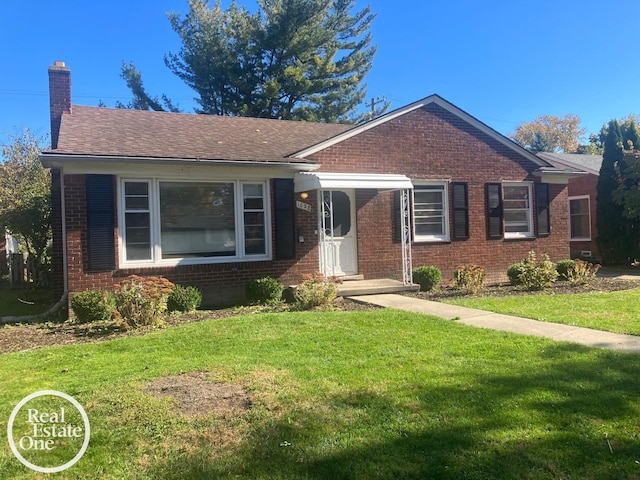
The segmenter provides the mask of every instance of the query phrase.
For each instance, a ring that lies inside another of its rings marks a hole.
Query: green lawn
[[[79,463],[54,478],[156,479],[161,478],[341,479],[410,478],[467,479],[559,478],[568,479],[637,478],[640,473],[640,356],[473,328],[432,317],[391,310],[344,312],[263,314],[203,322],[108,342],[57,347],[0,356],[0,416],[4,426],[14,406],[26,395],[45,388],[69,393],[86,407],[91,423],[91,444]],[[176,414],[169,403],[143,394],[145,382],[165,375],[195,370],[209,370],[213,379],[246,385],[253,399],[253,407],[242,415],[187,417]],[[23,467],[11,454],[3,426],[0,432],[0,478],[44,478]]]
[[[509,297],[463,298],[444,301],[448,303],[543,321],[553,322],[625,334],[640,335],[640,289],[603,293],[536,295],[521,295]]]

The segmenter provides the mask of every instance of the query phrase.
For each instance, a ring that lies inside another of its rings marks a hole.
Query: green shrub
[[[521,285],[522,281],[520,280],[520,276],[526,267],[524,261],[520,261],[520,262],[513,264],[508,268],[507,273],[509,280],[511,285]]]
[[[441,281],[442,276],[440,271],[437,267],[433,266],[421,266],[413,269],[412,273],[413,275],[413,282],[420,285],[420,291],[429,291],[436,287]]]
[[[519,276],[520,283],[530,290],[539,290],[551,287],[556,280],[558,276],[555,263],[552,262],[547,254],[543,254],[540,261],[535,253],[532,249],[528,255],[527,259],[523,263],[523,269]]]
[[[320,274],[313,276],[305,275],[302,282],[297,285],[293,293],[295,308],[299,310],[309,310],[318,307],[328,306],[337,296],[337,285],[335,281],[326,279]]]
[[[559,260],[556,265],[556,269],[561,280],[568,280],[568,270],[575,268],[576,262],[571,259]]]
[[[76,294],[71,299],[71,307],[77,322],[84,323],[111,320],[116,310],[116,304],[114,296],[111,292],[103,290],[87,290]]]
[[[263,277],[252,280],[246,287],[246,299],[252,303],[267,304],[272,304],[281,301],[284,288],[283,284],[278,280],[271,277]]]
[[[167,302],[167,307],[169,311],[190,312],[195,312],[202,302],[202,294],[197,287],[191,286],[174,285],[171,293],[169,294]]]
[[[568,269],[566,277],[569,282],[574,285],[587,285],[595,276],[601,265],[595,265],[589,262],[578,259],[575,259],[573,267]]]
[[[470,264],[466,264],[458,267],[454,272],[454,286],[469,294],[477,294],[482,288],[486,275],[485,269],[479,266]]]
[[[117,285],[114,293],[118,312],[127,325],[132,327],[159,324],[162,319],[162,315],[167,309],[168,298],[175,285],[165,278],[156,276],[144,277],[132,275]]]

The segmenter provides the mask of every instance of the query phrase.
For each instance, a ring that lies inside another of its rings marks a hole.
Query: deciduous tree
[[[5,159],[0,165],[0,230],[6,229],[19,239],[21,245],[27,252],[31,276],[36,284],[42,285],[48,282],[49,261],[48,247],[51,239],[51,228],[50,221],[51,211],[50,190],[51,180],[49,171],[45,169],[38,159],[42,142],[34,136],[26,129],[23,134],[14,138],[13,142],[2,146],[2,155]]]
[[[555,152],[560,151],[566,153],[576,152],[578,148],[580,138],[586,133],[586,129],[580,127],[581,118],[575,115],[568,114],[563,117],[548,115],[544,115],[530,122],[523,122],[516,127],[515,133],[509,135],[512,139],[522,146],[534,152],[544,151],[551,152]]]

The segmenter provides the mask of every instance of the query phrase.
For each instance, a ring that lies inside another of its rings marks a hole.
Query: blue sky
[[[612,119],[640,113],[640,98],[636,24],[640,14],[640,3],[636,0],[611,0],[605,3],[592,0],[484,0],[414,0],[356,0],[359,8],[369,4],[376,15],[371,32],[379,49],[367,81],[369,97],[385,96],[396,109],[435,92],[505,135],[514,131],[518,124],[546,114],[560,115],[577,114],[590,134]],[[6,143],[26,127],[39,136],[49,133],[47,67],[57,60],[65,61],[72,74],[72,103],[95,106],[101,100],[111,107],[118,100],[126,102],[130,95],[119,74],[122,61],[133,61],[142,74],[147,90],[154,94],[165,93],[186,112],[192,112],[194,93],[164,66],[163,54],[180,50],[180,42],[166,18],[166,11],[187,12],[187,0],[111,0],[107,2],[81,2],[66,0],[5,0],[0,3],[0,49],[3,72],[0,76],[0,143]],[[254,0],[237,0],[252,9]]]

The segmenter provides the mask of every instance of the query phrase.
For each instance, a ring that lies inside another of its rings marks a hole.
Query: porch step
[[[413,291],[419,291],[419,285],[404,285],[401,281],[390,279],[372,279],[368,280],[352,280],[346,281],[338,286],[337,295],[342,297],[361,295],[369,295],[387,293],[395,293]]]
[[[346,275],[339,278],[343,281],[359,281],[364,280],[364,276],[360,274],[356,274],[358,275]]]

